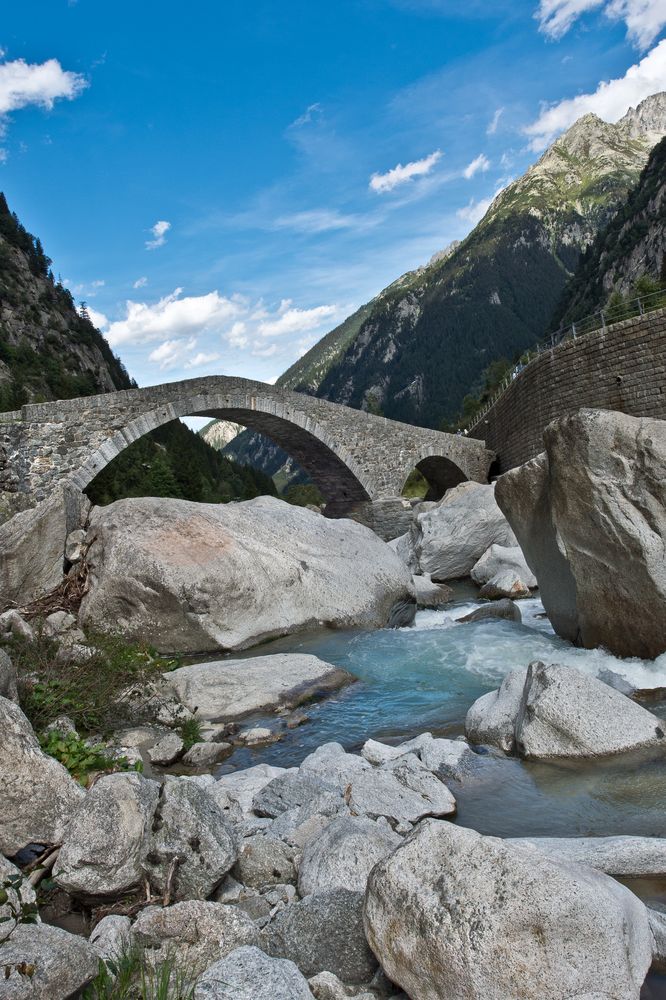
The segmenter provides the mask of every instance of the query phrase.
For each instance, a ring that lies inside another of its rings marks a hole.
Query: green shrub
[[[91,773],[109,771],[142,771],[142,764],[138,762],[132,765],[124,757],[116,758],[109,756],[108,749],[104,744],[90,745],[74,733],[62,734],[54,730],[40,737],[40,744],[43,751],[60,762],[79,783],[85,786]]]
[[[178,727],[178,731],[183,742],[186,752],[195,744],[203,740],[201,722],[195,718],[191,718],[183,721]]]

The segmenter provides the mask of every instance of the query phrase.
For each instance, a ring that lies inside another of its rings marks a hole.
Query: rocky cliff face
[[[576,273],[567,286],[553,319],[552,328],[578,320],[607,306],[613,293],[633,297],[636,293],[636,281],[645,283],[646,276],[654,282],[664,282],[666,278],[666,138],[654,148],[637,184],[624,205],[594,240],[584,255]]]
[[[0,410],[14,409],[27,402],[92,394],[130,387],[132,383],[126,371],[105,340],[88,319],[78,314],[69,291],[53,279],[49,260],[43,252],[40,241],[29,234],[9,210],[4,195],[0,195]]]
[[[443,260],[435,260],[397,288],[379,298],[341,359],[331,367],[316,394],[363,408],[378,401],[388,417],[434,426],[457,412],[462,400],[488,362],[503,355],[510,357],[532,345],[545,331],[565,285],[578,263],[580,255],[610,218],[636,182],[655,142],[666,133],[666,94],[650,97],[613,126],[590,114],[578,121],[544,153],[539,161],[497,197],[484,218],[464,242]]]

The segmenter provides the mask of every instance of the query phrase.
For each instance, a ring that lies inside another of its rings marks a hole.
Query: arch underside
[[[416,468],[424,477],[428,484],[428,491],[424,499],[429,501],[441,499],[447,490],[464,482],[468,478],[454,462],[444,456],[435,455],[423,458],[416,464]]]
[[[201,416],[238,423],[269,438],[298,462],[319,489],[327,504],[327,513],[335,515],[358,503],[369,500],[369,493],[345,462],[326,444],[314,434],[285,417],[246,407],[210,407],[199,404],[193,407],[177,405],[168,414],[163,411],[146,414],[129,424],[125,431],[113,436],[112,447],[102,445],[76,478],[83,489],[128,445],[151,431],[175,418],[187,416]]]

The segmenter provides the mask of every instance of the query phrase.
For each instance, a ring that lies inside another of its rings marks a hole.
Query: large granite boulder
[[[87,794],[58,761],[42,752],[29,722],[16,703],[0,696],[0,786],[2,790],[2,807],[0,811],[0,853],[11,856],[30,843],[56,843],[61,840],[72,813]]]
[[[635,750],[651,749],[666,752],[666,722],[603,682],[570,666],[554,664],[546,665],[537,661],[524,670],[510,671],[498,690],[482,696],[470,707],[466,720],[466,735],[469,741],[497,746],[506,752],[515,752],[527,759],[594,758]]]
[[[665,421],[633,417],[617,412],[584,409],[551,423],[544,432],[545,454],[502,476],[497,483],[497,501],[511,523],[527,561],[537,577],[544,606],[558,635],[587,648],[603,646],[618,656],[655,657],[666,650],[665,608],[666,604],[666,425]]]
[[[574,997],[596,1000],[637,1000],[652,959],[653,944],[646,908],[635,895],[606,875],[576,864],[566,864],[446,822],[426,820],[396,851],[376,866],[369,877],[364,921],[369,942],[389,978],[400,985],[413,1000],[438,1000],[455,997],[470,1000],[568,1000]]]
[[[666,878],[666,838],[634,836],[609,836],[605,837],[579,837],[575,838],[557,837],[514,838],[507,841],[523,847],[531,847],[535,850],[557,860],[582,864],[614,876],[637,878],[645,877]]]
[[[160,792],[159,784],[136,773],[118,773],[101,777],[93,786],[77,809],[73,811],[53,872],[57,885],[73,895],[84,898],[116,896],[136,888],[143,881],[145,859]]]
[[[236,949],[225,958],[209,967],[196,983],[193,1000],[315,1000],[306,980],[294,963],[289,960],[269,957],[257,947],[245,946]]]
[[[89,532],[90,589],[81,607],[81,622],[102,627],[112,620],[128,639],[147,641],[164,651],[189,652],[242,649],[266,639],[325,624],[334,627],[382,627],[391,623],[393,607],[407,603],[416,611],[410,573],[395,553],[368,528],[348,520],[333,520],[267,496],[240,503],[202,504],[163,498],[126,499],[92,511]]]
[[[80,991],[95,978],[99,969],[98,955],[85,938],[68,932],[60,928],[42,923],[32,924],[18,924],[8,936],[0,935],[0,996],[4,1000],[65,1000],[80,995]]]
[[[491,545],[516,546],[515,537],[505,517],[495,501],[494,486],[469,481],[447,491],[442,500],[432,507],[416,516],[410,532],[410,543],[414,556],[412,563],[417,562],[421,573],[430,575],[433,580],[439,582],[467,576],[479,559]],[[405,553],[404,543],[400,551]]]
[[[364,817],[340,817],[329,824],[320,836],[305,847],[299,869],[298,888],[302,897],[316,891],[342,888],[360,892],[364,892],[370,872],[376,863],[387,856],[401,841],[399,835],[393,832],[385,821],[376,822]]]
[[[353,677],[345,671],[308,654],[280,653],[242,659],[231,659],[184,666],[164,675],[165,679],[185,706],[204,720],[219,722],[238,719],[253,713],[291,707],[333,691],[353,681]]]

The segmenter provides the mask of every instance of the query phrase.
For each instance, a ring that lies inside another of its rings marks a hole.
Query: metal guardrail
[[[497,389],[464,430],[468,433],[474,429],[504,394],[519,375],[542,354],[552,351],[566,341],[579,339],[591,333],[603,330],[624,320],[637,317],[666,306],[666,289],[659,291],[608,307],[561,328],[550,336],[547,340],[536,345],[525,363],[519,363],[505,376]]]

